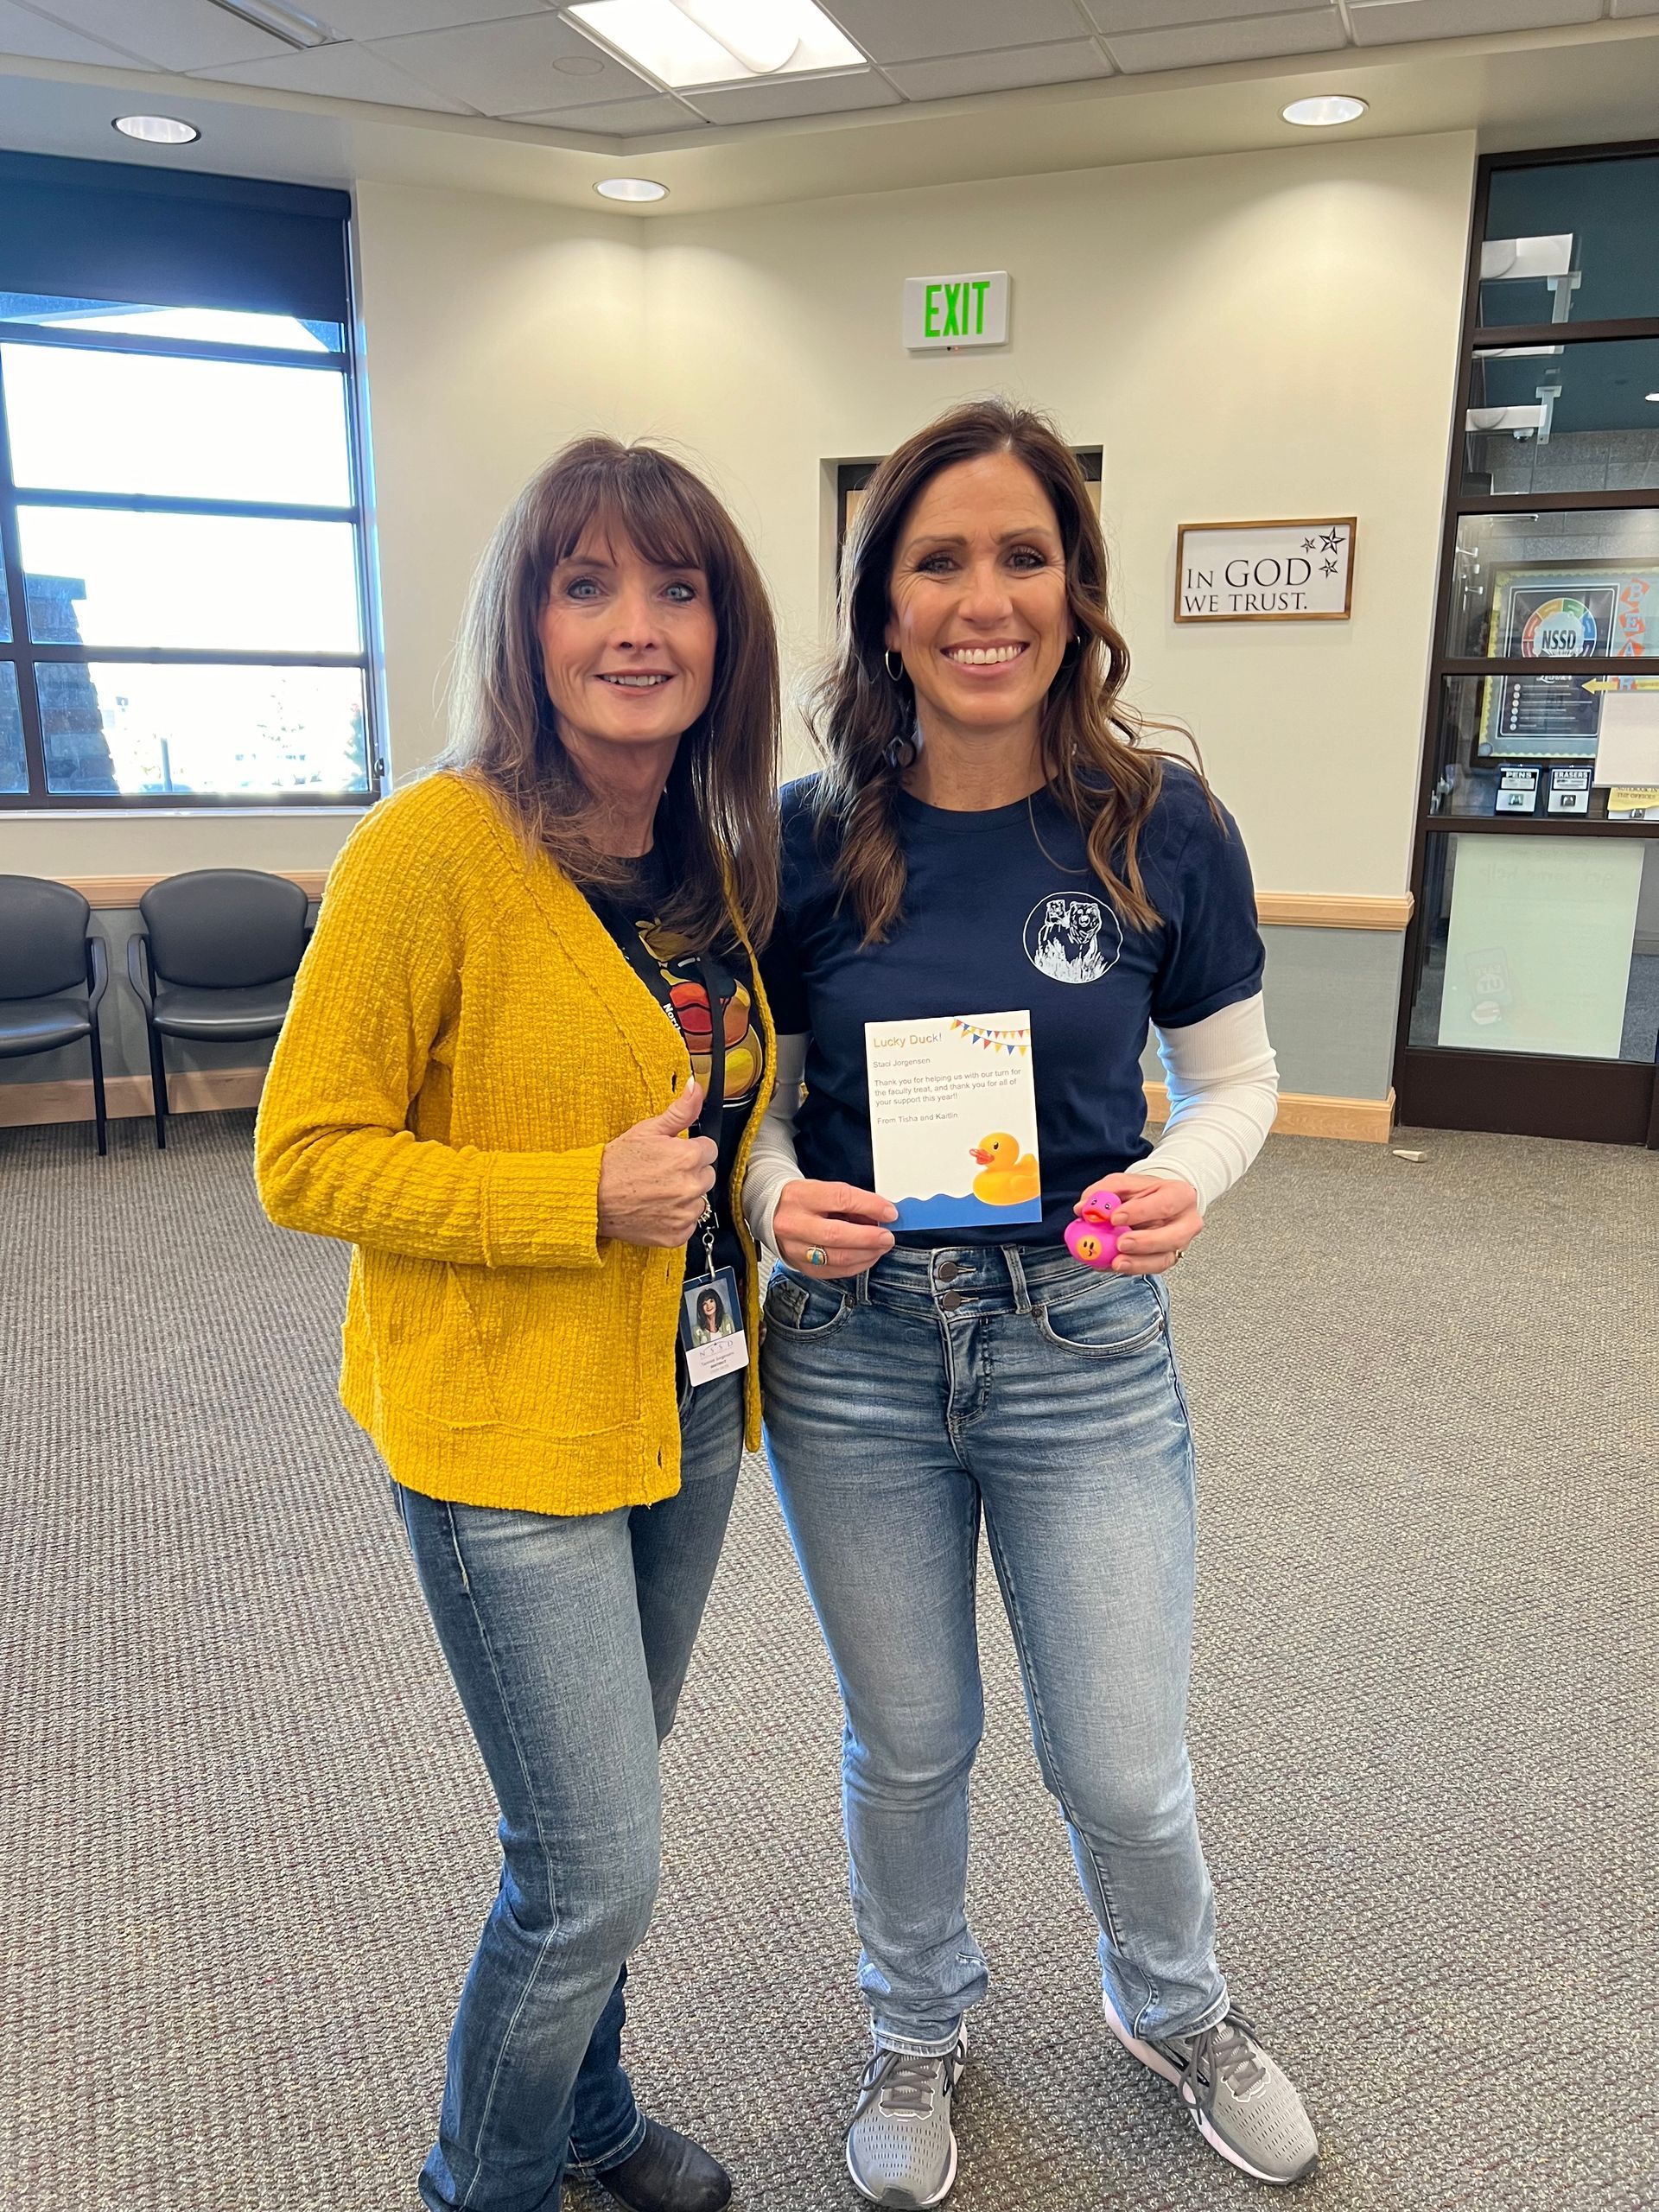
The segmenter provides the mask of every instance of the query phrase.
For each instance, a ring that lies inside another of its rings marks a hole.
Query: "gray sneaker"
[[[1222,2022],[1197,2034],[1144,2040],[1134,2036],[1107,1997],[1104,2010],[1108,2025],[1124,2047],[1153,2071],[1176,2086],[1198,2128],[1218,2154],[1256,2180],[1281,2185],[1291,2183],[1313,2172],[1318,2164],[1318,2143],[1313,2125],[1297,2090],[1258,2042],[1252,2024],[1233,2009]]]
[[[954,2051],[938,2056],[918,2056],[877,2047],[865,2069],[846,2144],[847,2168],[856,2189],[872,2202],[890,2207],[922,2208],[940,2204],[954,2185],[958,2155],[950,2121],[953,2094],[965,2060],[965,2040],[960,2036]]]

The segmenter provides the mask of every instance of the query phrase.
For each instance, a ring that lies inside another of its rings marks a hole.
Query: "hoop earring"
[[[884,652],[883,664],[889,680],[896,686],[906,681],[906,673],[901,656],[889,649]]]

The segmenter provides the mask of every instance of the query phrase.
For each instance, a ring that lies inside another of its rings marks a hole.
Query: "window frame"
[[[1493,178],[1504,170],[1649,159],[1659,154],[1659,139],[1516,150],[1481,156],[1476,169],[1447,464],[1411,860],[1412,912],[1403,941],[1392,1074],[1400,1116],[1406,1124],[1659,1147],[1659,1065],[1633,1060],[1571,1058],[1414,1043],[1410,1029],[1418,989],[1439,921],[1437,890],[1451,836],[1474,835],[1650,841],[1659,836],[1659,822],[1588,817],[1461,814],[1441,810],[1435,801],[1446,680],[1536,674],[1537,660],[1449,652],[1449,625],[1460,523],[1475,516],[1629,510],[1659,512],[1659,488],[1476,493],[1465,487],[1466,425],[1478,357],[1493,351],[1659,339],[1659,313],[1577,322],[1484,325],[1480,315],[1481,266]],[[1629,676],[1659,661],[1587,654],[1558,663],[1579,677]]]
[[[342,505],[18,488],[14,472],[3,364],[0,359],[0,590],[9,596],[11,638],[0,643],[0,661],[15,664],[29,790],[0,793],[0,819],[23,813],[317,810],[367,810],[384,793],[386,769],[377,682],[378,639],[371,574],[360,386],[351,321],[345,321],[341,349],[317,352],[0,321],[0,343],[276,366],[336,375],[343,381],[350,501]],[[28,601],[21,541],[19,507],[348,523],[353,532],[360,649],[355,653],[152,647],[110,648],[38,644],[29,637]],[[35,669],[41,665],[104,664],[356,669],[361,677],[368,785],[363,791],[270,791],[61,793],[48,788]]]

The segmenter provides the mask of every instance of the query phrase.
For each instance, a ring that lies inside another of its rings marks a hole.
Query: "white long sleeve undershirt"
[[[1258,994],[1190,1026],[1154,1033],[1169,1093],[1170,1112],[1153,1153],[1128,1173],[1192,1184],[1204,1213],[1248,1170],[1272,1127],[1277,1103],[1277,1062],[1268,1038],[1262,997]],[[744,1182],[743,1210],[756,1241],[772,1246],[772,1219],[784,1186],[801,1177],[793,1135],[809,1040],[804,1033],[777,1038],[776,1089],[753,1147]]]

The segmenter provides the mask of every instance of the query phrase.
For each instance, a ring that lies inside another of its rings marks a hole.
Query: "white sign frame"
[[[1345,517],[1180,524],[1178,532],[1173,620],[1179,623],[1296,620],[1345,620],[1351,619],[1357,517]]]
[[[996,346],[1007,343],[1011,290],[1010,273],[1005,270],[907,277],[903,283],[902,321],[904,346],[910,351],[953,351]]]

